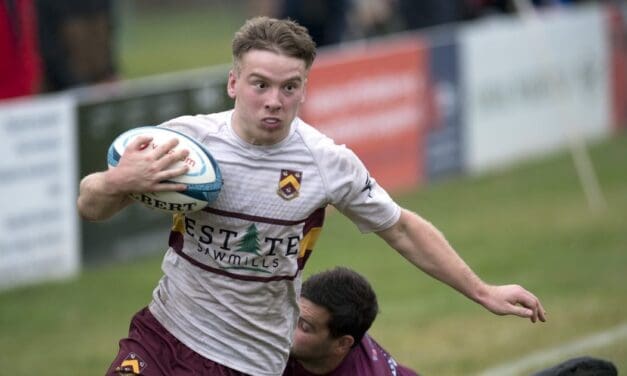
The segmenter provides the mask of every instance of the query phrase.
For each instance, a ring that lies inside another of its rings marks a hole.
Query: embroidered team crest
[[[147,367],[147,363],[142,360],[135,352],[130,352],[122,362],[120,366],[116,368],[115,372],[120,375],[140,375],[143,370]]]
[[[279,196],[286,200],[290,200],[298,196],[301,184],[302,172],[283,169],[280,174],[279,185],[277,192]]]

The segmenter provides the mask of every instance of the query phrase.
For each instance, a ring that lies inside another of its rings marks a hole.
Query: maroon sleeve
[[[356,368],[363,372],[367,370],[364,374],[371,375],[407,376],[417,376],[417,373],[404,366],[399,365],[394,358],[373,339],[366,334],[358,347],[354,349],[345,360],[344,364],[351,358],[356,364]]]

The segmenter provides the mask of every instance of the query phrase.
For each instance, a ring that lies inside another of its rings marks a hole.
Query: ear
[[[350,352],[351,348],[355,342],[354,338],[352,336],[348,335],[344,335],[342,336],[336,340],[336,345],[337,343],[336,349],[339,353],[344,354],[348,354],[346,353]]]
[[[227,84],[227,92],[229,96],[231,99],[235,99],[236,95],[235,87],[237,83],[237,75],[234,71],[233,69],[229,71],[229,72]]]

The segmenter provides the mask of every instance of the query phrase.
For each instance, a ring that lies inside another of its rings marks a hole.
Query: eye
[[[297,90],[299,86],[295,83],[289,83],[284,86],[284,90],[289,93],[291,93]]]
[[[254,83],[253,81],[253,86],[258,89],[264,89],[268,86],[267,85],[264,81],[255,81]]]
[[[312,328],[313,329],[310,324],[305,321],[301,319],[299,319],[297,324],[300,330],[301,330],[306,333],[308,333],[312,332]]]

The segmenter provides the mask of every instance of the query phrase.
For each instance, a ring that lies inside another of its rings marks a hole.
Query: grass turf
[[[568,154],[561,154],[496,173],[475,178],[460,178],[424,187],[420,191],[396,197],[401,204],[422,214],[442,230],[464,258],[482,278],[493,283],[520,283],[540,296],[549,315],[549,323],[533,324],[520,318],[495,316],[412,267],[374,235],[359,235],[353,224],[337,213],[330,214],[319,242],[306,270],[306,275],[337,265],[348,265],[367,276],[378,293],[382,310],[371,332],[399,361],[427,375],[449,375],[474,374],[489,367],[590,335],[624,323],[627,317],[625,266],[627,262],[627,178],[623,165],[627,158],[627,136],[623,136],[594,146],[591,152],[609,207],[605,212],[595,214],[589,210]],[[75,280],[18,289],[0,294],[0,361],[4,373],[14,375],[81,375],[102,374],[116,353],[118,339],[125,335],[131,315],[149,301],[152,290],[160,275],[160,255],[126,264],[86,270]],[[584,353],[610,359],[622,370],[627,369],[627,338],[615,343],[589,350]]]

